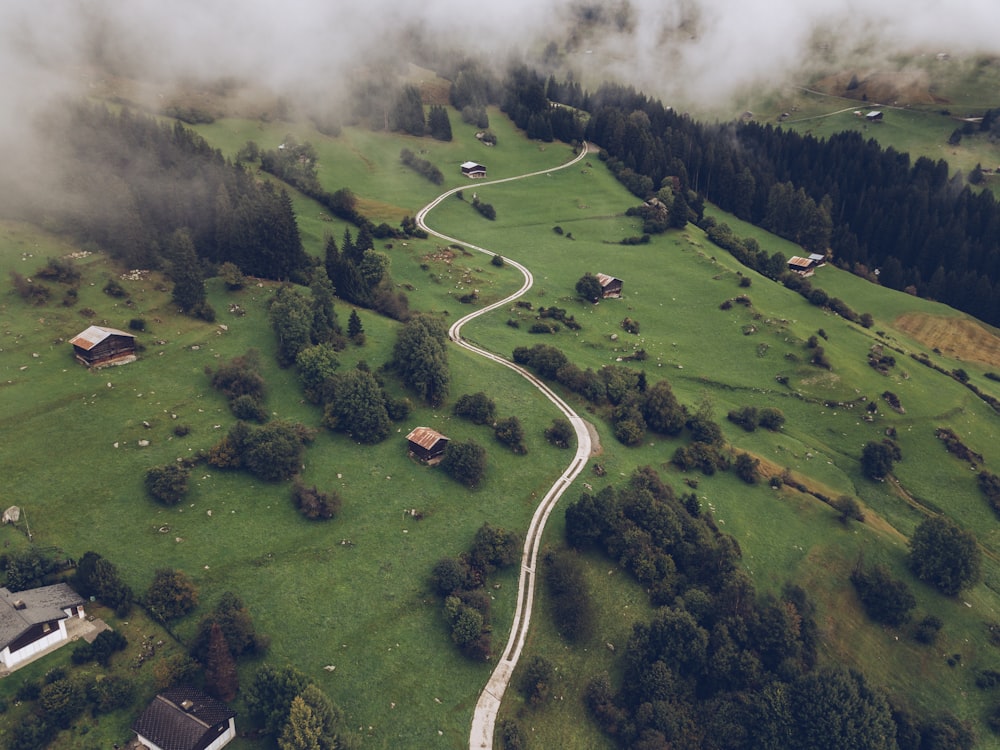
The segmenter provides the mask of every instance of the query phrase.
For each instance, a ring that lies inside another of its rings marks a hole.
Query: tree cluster
[[[128,268],[164,268],[171,260],[164,240],[179,230],[185,231],[199,260],[214,263],[233,262],[247,273],[270,279],[295,278],[308,266],[289,196],[269,182],[259,181],[243,168],[233,165],[195,133],[179,123],[167,124],[124,108],[115,112],[78,101],[57,107],[46,120],[45,134],[51,141],[52,160],[64,170],[64,185],[73,190],[73,199],[45,204],[46,221],[84,241],[93,241]],[[200,272],[198,262],[188,272]]]
[[[256,656],[265,653],[269,645],[269,639],[257,632],[248,609],[244,603],[237,595],[227,591],[223,594],[211,613],[201,618],[194,637],[189,646],[189,654],[204,668],[205,688],[207,692],[220,700],[232,701],[239,689],[237,662],[240,658]]]
[[[403,148],[400,153],[400,161],[406,166],[410,168],[436,185],[442,184],[444,180],[444,175],[438,167],[428,160],[416,156],[413,152],[406,148]]]
[[[72,584],[75,590],[83,597],[94,597],[104,605],[114,610],[119,617],[125,618],[130,611],[134,596],[132,590],[123,580],[116,566],[96,552],[88,551],[78,561]]]
[[[465,655],[478,660],[489,660],[492,647],[490,613],[490,598],[485,589],[488,577],[492,572],[511,566],[519,559],[522,541],[516,533],[486,523],[477,530],[471,548],[457,557],[447,557],[440,560],[432,570],[432,581],[436,591],[444,600],[444,610],[453,641]]]
[[[50,746],[60,730],[67,729],[87,710],[95,717],[130,707],[134,703],[137,691],[135,683],[131,679],[113,674],[96,675],[85,671],[56,668],[48,671],[40,680],[24,681],[14,697],[19,702],[32,704],[29,712],[21,721],[9,726],[5,747],[9,750],[34,750]],[[98,635],[114,638],[113,631],[106,631]]]
[[[153,579],[142,600],[145,607],[152,617],[159,622],[165,624],[180,618],[189,613],[198,605],[199,593],[195,584],[183,571],[167,568],[160,568],[155,571]]]
[[[324,264],[327,275],[342,299],[357,306],[373,309],[391,318],[402,321],[408,319],[410,315],[407,296],[403,292],[395,290],[389,271],[389,259],[385,254],[375,251],[373,247],[374,234],[363,227],[354,238],[346,229],[340,249],[332,237],[327,237]],[[407,231],[415,235],[423,232],[404,218],[404,226],[408,227]]]
[[[263,402],[266,392],[266,385],[261,371],[262,365],[259,351],[251,348],[245,354],[223,362],[214,371],[206,367],[206,372],[210,375],[212,387],[221,392],[228,400],[233,414],[239,419],[258,422],[266,422],[268,418]]]
[[[245,698],[249,715],[260,724],[264,733],[274,738],[281,750],[334,750],[352,745],[350,735],[344,731],[342,713],[319,688],[304,675],[289,665],[278,669],[266,663],[258,669],[245,693]]]
[[[851,581],[866,613],[875,621],[897,628],[909,620],[911,612],[916,605],[916,600],[908,585],[904,581],[894,578],[886,567],[878,565],[867,569],[859,564],[852,573]]]
[[[448,338],[444,324],[438,319],[422,315],[411,319],[398,330],[390,365],[405,384],[430,406],[441,406],[447,397],[450,380],[446,345]]]
[[[211,465],[225,469],[244,469],[252,475],[265,481],[280,481],[289,479],[299,472],[305,445],[313,440],[314,432],[303,425],[284,420],[276,420],[258,427],[241,421],[236,423],[222,440],[209,451],[208,460]]]
[[[852,130],[821,139],[755,122],[701,124],[626,86],[607,84],[583,98],[590,114],[585,137],[607,151],[609,166],[620,165],[616,172],[625,186],[643,198],[671,177],[744,220],[769,229],[818,253],[830,248],[838,262],[869,277],[868,269],[879,268],[878,283],[942,301],[994,324],[1000,321],[997,286],[1000,277],[1000,207],[991,191],[972,192],[960,175],[951,176],[946,162],[922,157],[911,162],[909,155],[884,147]]]
[[[567,641],[573,643],[586,643],[593,636],[595,615],[594,609],[580,556],[572,550],[553,550],[546,553],[543,559],[544,567],[544,577],[548,590],[554,623],[560,635]]]
[[[155,467],[148,469],[145,476],[145,486],[148,493],[153,499],[164,505],[171,506],[178,504],[186,496],[190,474],[190,468],[179,463],[174,463]]]

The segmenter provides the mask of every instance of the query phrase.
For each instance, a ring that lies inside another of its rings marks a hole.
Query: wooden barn
[[[199,690],[187,687],[173,687],[157,695],[132,726],[139,742],[151,750],[218,750],[231,742],[236,736],[234,718],[236,714],[225,703],[210,697]]]
[[[790,271],[804,277],[812,276],[816,267],[816,263],[809,258],[805,258],[798,256],[793,256],[787,260],[787,266]]]
[[[596,277],[600,283],[602,290],[602,299],[617,298],[621,298],[622,294],[623,280],[601,273],[597,273]]]
[[[476,179],[486,178],[486,167],[475,162],[467,161],[461,165],[461,170],[463,175],[469,178]]]
[[[79,362],[90,367],[100,367],[125,364],[136,361],[136,346],[135,337],[131,334],[117,329],[98,326],[91,326],[70,340],[76,357]]]
[[[440,462],[450,439],[430,428],[424,427],[417,427],[407,435],[410,455],[429,465],[434,465]]]
[[[64,582],[47,586],[13,593],[5,588],[0,588],[0,666],[7,670],[11,670],[52,648],[70,642],[67,624],[73,617],[85,618],[84,606],[85,600]]]
[[[875,123],[876,122],[882,122],[884,118],[884,113],[881,111],[869,111],[865,116],[866,121]]]

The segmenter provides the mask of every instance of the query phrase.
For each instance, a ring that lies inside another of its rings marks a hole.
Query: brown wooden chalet
[[[804,277],[812,276],[817,265],[815,261],[809,258],[805,258],[798,256],[792,256],[787,262],[788,269],[792,272]]]
[[[428,427],[417,427],[407,435],[410,455],[427,464],[433,465],[441,461],[450,438]]]
[[[132,726],[138,740],[150,750],[219,750],[236,737],[234,718],[236,714],[224,703],[208,696],[200,690],[187,687],[174,687],[157,695]]]
[[[13,593],[5,588],[0,588],[0,665],[7,670],[11,670],[50,648],[68,642],[67,621],[73,617],[84,618],[84,599],[64,582],[52,585]]]
[[[596,276],[602,288],[602,298],[606,299],[613,298],[620,298],[622,294],[623,280],[601,273],[597,273]]]
[[[97,326],[91,326],[70,340],[77,360],[90,367],[100,367],[125,364],[136,360],[136,345],[135,338],[132,334],[113,328]]]
[[[475,162],[467,161],[461,165],[461,170],[463,175],[469,178],[476,179],[486,178],[486,167]]]

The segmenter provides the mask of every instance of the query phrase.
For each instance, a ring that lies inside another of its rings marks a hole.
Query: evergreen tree
[[[167,250],[170,261],[170,275],[174,282],[172,293],[172,300],[184,313],[196,313],[206,305],[206,295],[204,279],[194,246],[189,233],[185,230],[177,230],[169,237]]]
[[[355,309],[352,309],[349,319],[347,332],[350,339],[356,343],[358,343],[364,335],[364,330],[362,322]]]
[[[401,131],[416,136],[424,136],[426,128],[426,123],[420,91],[416,86],[406,85],[397,96],[394,104],[390,113],[390,126],[392,130]]]
[[[311,343],[317,344],[330,342],[340,331],[340,329],[334,309],[334,297],[335,291],[332,283],[326,273],[319,271],[314,274],[314,279],[311,287],[312,295],[312,322],[310,332]]]
[[[225,636],[218,623],[213,623],[210,630],[209,640],[205,666],[205,688],[208,693],[220,700],[228,702],[235,698],[239,688],[236,664]]]
[[[682,229],[686,226],[688,219],[688,204],[684,194],[684,190],[682,189],[676,192],[669,214],[668,221],[668,227],[675,229]]]
[[[447,111],[442,105],[431,105],[428,114],[427,123],[428,131],[433,138],[443,141],[451,141],[453,136],[449,116]]]
[[[335,239],[331,236],[326,236],[324,264],[327,275],[334,286],[336,286],[334,282],[338,274],[341,260],[340,255]]]

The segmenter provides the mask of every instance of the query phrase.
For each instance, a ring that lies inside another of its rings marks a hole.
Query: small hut
[[[410,455],[429,465],[435,465],[441,461],[450,438],[428,427],[417,427],[407,435]]]
[[[597,273],[596,276],[601,286],[603,299],[616,298],[621,298],[622,294],[623,281],[622,280],[603,273]]]
[[[869,122],[882,122],[884,118],[884,113],[881,111],[870,111],[865,115],[865,119]]]
[[[91,326],[69,341],[73,346],[76,359],[89,367],[100,367],[125,364],[136,361],[136,346],[135,337],[131,334],[117,329],[98,326]]]
[[[475,162],[467,161],[461,165],[462,174],[467,177],[473,179],[480,179],[486,177],[486,167]]]
[[[793,256],[787,260],[788,269],[792,272],[804,277],[808,277],[813,275],[816,265],[814,261],[809,258],[805,258],[798,256]]]

